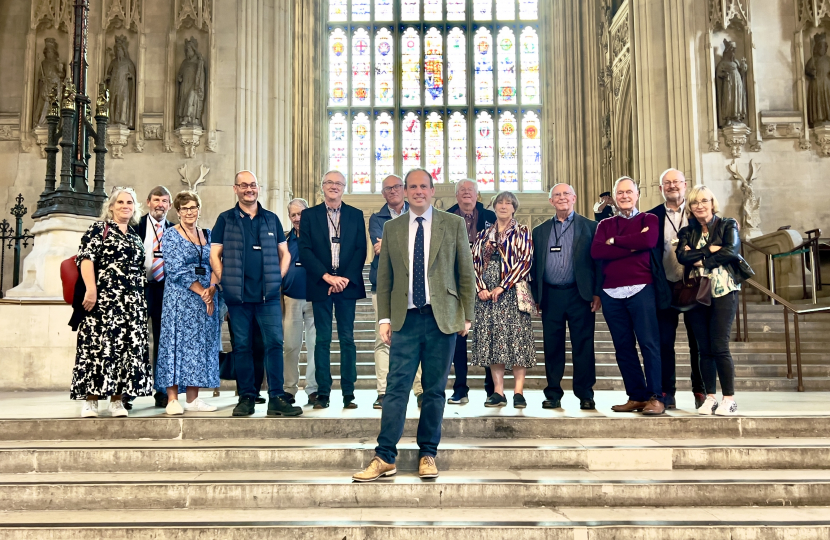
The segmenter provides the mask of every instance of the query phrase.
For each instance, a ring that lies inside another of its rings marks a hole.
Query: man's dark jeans
[[[263,303],[247,303],[228,305],[231,326],[234,336],[234,348],[233,355],[239,396],[254,399],[259,395],[259,388],[256,383],[255,366],[252,351],[254,319],[261,330],[265,352],[264,361],[269,395],[272,399],[283,395],[283,338],[281,306],[279,301]]]
[[[662,310],[658,310],[657,315],[660,337],[662,385],[663,392],[668,396],[676,396],[676,339],[680,313],[677,309],[669,308]],[[692,390],[696,393],[705,393],[703,381],[701,374],[699,351],[689,319],[689,313],[685,312],[683,318],[689,344]]]
[[[467,347],[468,343],[467,337],[458,336],[454,348],[453,363],[455,374],[455,381],[453,387],[454,393],[462,393],[466,395],[469,393],[469,386],[467,385],[468,365]],[[494,394],[494,385],[490,368],[485,366],[485,377],[484,386],[487,396]]]
[[[616,353],[617,362],[630,400],[644,402],[656,396],[658,400],[663,401],[659,335],[654,288],[652,284],[648,284],[645,288],[633,296],[625,299],[614,299],[603,290],[601,294],[602,311],[609,328]],[[643,357],[643,366],[641,367],[637,349],[638,343]]]
[[[419,456],[436,456],[440,438],[445,399],[445,391],[453,355],[457,334],[445,334],[441,332],[432,313],[420,313],[416,310],[408,310],[402,330],[392,333],[386,395],[383,402],[381,429],[375,451],[377,456],[387,463],[394,463],[397,455],[397,445],[403,433],[409,395],[419,363],[422,367],[423,399],[417,433]]]
[[[356,308],[356,300],[343,298],[343,293],[329,295],[328,300],[312,302],[315,325],[317,330],[314,353],[315,375],[318,387],[318,396],[323,397],[330,396],[332,384],[331,365],[330,357],[333,326],[332,314],[336,318],[337,326],[337,332],[340,348],[340,382],[343,396],[354,395],[354,386],[357,378],[356,369],[356,347],[354,341],[354,327]]]
[[[738,291],[733,291],[724,296],[717,298],[712,298],[711,306],[698,306],[687,312],[687,320],[691,323],[700,351],[700,367],[707,394],[715,394],[717,390],[716,377],[720,379],[723,396],[734,396],[734,366],[729,347],[731,328],[736,315],[738,302]]]

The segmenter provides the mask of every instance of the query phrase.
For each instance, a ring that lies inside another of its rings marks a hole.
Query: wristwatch
[[[614,237],[611,237],[609,240],[609,244],[612,245],[614,245]]]

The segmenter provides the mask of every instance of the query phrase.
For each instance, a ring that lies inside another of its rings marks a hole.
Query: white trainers
[[[111,401],[110,400],[109,409],[110,412],[113,417],[127,417],[129,412],[125,409],[121,400]]]
[[[179,415],[183,414],[184,410],[179,400],[169,400],[165,410],[168,415]]]
[[[718,408],[718,401],[714,398],[708,395],[702,406],[698,409],[698,413],[702,415],[710,415],[715,414],[715,412]]]
[[[93,418],[98,417],[98,400],[85,400],[81,413],[81,418]]]
[[[209,404],[205,402],[200,398],[196,398],[194,401],[189,403],[185,402],[184,406],[184,410],[188,411],[197,412],[213,412],[217,410],[217,407]]]
[[[726,416],[730,416],[737,415],[737,411],[738,407],[736,402],[733,400],[723,400],[720,405],[717,409],[715,413],[717,415]]]

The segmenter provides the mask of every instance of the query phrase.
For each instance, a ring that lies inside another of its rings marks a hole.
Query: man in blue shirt
[[[219,215],[212,233],[211,266],[218,279],[229,313],[231,327],[235,337],[234,364],[240,401],[233,411],[233,416],[248,416],[254,413],[258,390],[255,386],[254,365],[251,346],[251,325],[255,319],[261,330],[265,348],[265,365],[270,399],[267,414],[271,416],[299,416],[303,409],[291,405],[283,399],[283,335],[280,300],[281,282],[288,269],[290,256],[281,223],[276,214],[264,209],[258,202],[259,187],[255,175],[248,170],[236,174],[233,188],[238,200],[237,206]]]

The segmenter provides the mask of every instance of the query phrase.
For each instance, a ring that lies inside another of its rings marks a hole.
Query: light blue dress
[[[166,230],[162,239],[165,279],[159,351],[155,389],[164,392],[168,386],[178,386],[181,393],[188,386],[215,388],[220,385],[218,355],[221,348],[221,331],[220,306],[216,305],[212,316],[207,315],[206,306],[201,297],[188,288],[197,280],[206,288],[210,285],[211,270],[210,263],[210,230],[204,229],[207,244],[200,248],[183,237],[178,231],[171,227]],[[196,268],[200,266],[206,269],[205,275],[196,275]],[[213,301],[218,304],[218,294]]]

